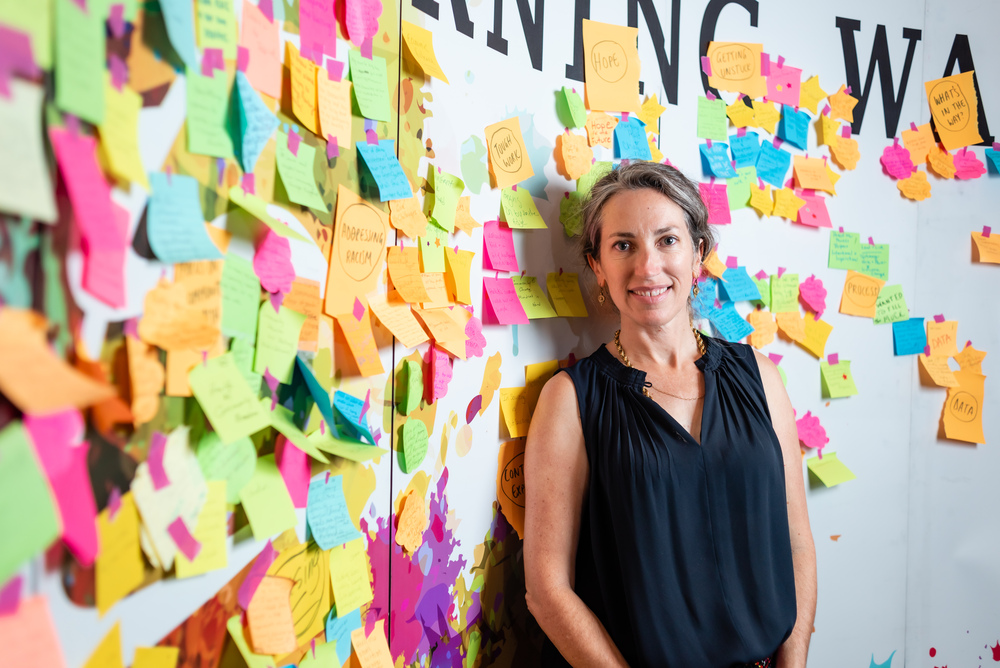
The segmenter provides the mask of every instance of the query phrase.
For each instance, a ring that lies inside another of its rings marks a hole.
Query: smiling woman
[[[815,606],[815,554],[808,520],[793,411],[775,366],[748,346],[701,335],[692,325],[688,305],[703,259],[715,243],[697,187],[671,166],[635,162],[608,174],[595,185],[584,213],[584,253],[600,287],[599,302],[616,307],[622,326],[613,340],[551,379],[540,394],[525,448],[525,565],[528,605],[550,640],[547,665],[723,666],[804,667]],[[635,619],[659,620],[654,629],[636,627]]]

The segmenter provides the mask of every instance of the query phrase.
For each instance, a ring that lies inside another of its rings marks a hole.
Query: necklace
[[[622,362],[629,368],[634,368],[622,346],[620,340],[621,329],[615,332],[614,342]],[[647,382],[648,386],[663,394],[686,401],[694,401],[703,398],[703,394],[696,397],[687,397],[667,392],[653,386],[651,382]],[[707,354],[703,338],[699,332],[692,326],[692,331],[695,337],[701,357]],[[644,386],[642,390],[644,396],[651,398],[648,387]]]

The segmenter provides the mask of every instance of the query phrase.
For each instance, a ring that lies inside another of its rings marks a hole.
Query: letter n
[[[642,7],[642,13],[648,28],[660,72],[662,86],[669,104],[677,106],[678,86],[678,65],[680,14],[680,0],[672,0],[671,7],[671,33],[670,37],[671,53],[669,61],[666,54],[664,33],[658,17],[655,5],[652,0],[628,0],[628,26],[633,27],[638,27],[638,7]]]
[[[866,79],[863,89],[861,85],[857,50],[854,33],[861,29],[861,21],[840,17],[836,17],[836,26],[840,29],[844,56],[847,83],[852,88],[852,95],[860,100],[854,109],[853,134],[860,134],[862,123],[874,77],[874,69],[878,67],[884,114],[886,137],[891,138],[895,136],[897,130],[907,83],[917,43],[922,37],[921,30],[903,27],[902,38],[909,40],[898,91],[894,92],[890,60],[885,25],[877,25]]]
[[[474,23],[469,19],[468,9],[465,0],[451,0],[452,7],[456,29],[461,33],[471,38],[474,36]],[[412,0],[412,6],[435,19],[439,18],[439,4],[437,0]]]
[[[973,82],[977,97],[979,133],[982,139],[981,146],[992,146],[994,138],[990,133],[984,108],[982,95],[975,72],[975,66],[972,56],[968,36],[964,34],[956,34],[951,51],[943,75],[945,77],[953,75],[956,64],[960,72],[973,71]]]

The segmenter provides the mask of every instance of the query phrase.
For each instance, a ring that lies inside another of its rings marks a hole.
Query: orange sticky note
[[[831,146],[831,155],[833,160],[837,165],[846,170],[852,170],[856,168],[860,158],[859,146],[857,140],[850,138],[839,137]]]
[[[352,119],[351,98],[351,90],[352,82],[345,79],[338,81],[331,80],[325,70],[317,69],[316,77],[317,89],[317,95],[321,133],[322,138],[334,138],[338,146],[347,148],[351,146]]]
[[[500,388],[500,397],[501,411],[510,436],[514,438],[526,437],[532,414],[532,408],[529,404],[529,393],[525,387]]]
[[[471,266],[475,253],[471,251],[446,248],[445,250],[446,272],[445,276],[449,294],[457,302],[462,304],[471,305],[472,301],[470,283]]]
[[[800,343],[804,343],[806,335],[805,325],[805,321],[801,315],[797,312],[780,312],[776,314],[776,325],[781,331],[786,336],[791,340]]]
[[[972,232],[971,237],[974,245],[973,256],[973,262],[1000,264],[1000,233],[986,237],[980,232]]]
[[[588,145],[587,139],[581,135],[564,132],[556,137],[556,146],[554,152],[556,156],[557,171],[566,178],[570,180],[576,180],[592,168],[593,151]]]
[[[428,521],[427,509],[423,497],[419,495],[416,489],[411,489],[405,496],[402,502],[402,506],[399,512],[395,540],[407,553],[414,554],[422,544],[423,534],[427,527]]]
[[[306,316],[300,332],[298,349],[313,352],[317,351],[318,341],[319,319],[321,308],[321,301],[319,291],[319,282],[297,277],[292,284],[292,290],[286,295],[282,305]]]
[[[165,370],[159,359],[159,350],[131,336],[125,336],[126,351],[131,394],[131,409],[133,417],[133,424],[137,426],[150,421],[157,415],[160,405],[160,392],[164,389],[165,379]]]
[[[22,600],[14,613],[0,616],[0,647],[3,647],[3,663],[6,668],[65,668],[66,664],[61,650],[61,646],[53,624],[46,597],[37,595]]]
[[[145,294],[143,315],[138,324],[138,333],[143,340],[164,350],[185,349],[208,349],[214,345],[220,335],[219,325],[213,324],[200,310],[189,307],[187,299],[188,291],[181,283],[171,282],[161,279],[157,286]]]
[[[520,128],[519,118],[515,117],[487,126],[485,132],[488,149],[490,172],[493,176],[495,186],[502,189],[517,184],[535,175],[533,170]]]
[[[931,186],[928,180],[925,172],[919,170],[914,172],[908,177],[897,181],[897,189],[907,198],[916,201],[921,201],[931,196]]]
[[[839,310],[844,314],[873,318],[875,317],[878,296],[885,281],[856,272],[848,269]]]
[[[846,85],[842,84],[839,90],[828,98],[829,103],[831,107],[831,118],[844,120],[850,123],[854,123],[853,112],[854,108],[858,103],[858,99],[852,96],[846,92]]]
[[[319,115],[317,105],[317,75],[318,69],[315,63],[302,57],[292,43],[287,42],[287,60],[291,74],[292,109],[296,117],[314,134],[319,134]]]
[[[526,439],[516,439],[504,442],[498,452],[497,487],[497,497],[504,516],[519,535],[523,537],[525,505],[523,465]]]
[[[213,359],[227,353],[222,337],[220,337],[213,346],[207,349],[177,349],[168,351],[166,357],[166,373],[165,392],[166,396],[183,397],[191,397],[192,393],[189,382],[189,373],[195,366],[204,362],[206,353],[208,359]],[[133,395],[133,412],[135,409],[135,399]]]
[[[939,143],[931,147],[928,154],[927,163],[930,169],[943,178],[948,179],[953,179],[956,173],[956,169],[954,163],[954,156]]]
[[[985,376],[968,370],[953,372],[959,387],[949,388],[942,418],[946,438],[973,443],[985,443],[982,421]]]
[[[389,330],[395,338],[407,348],[414,348],[418,345],[427,341],[429,337],[413,314],[410,306],[394,293],[390,295],[377,294],[369,297],[369,306],[381,324]]]
[[[903,145],[910,153],[910,158],[914,165],[925,164],[930,150],[935,144],[933,133],[930,123],[926,123],[916,127],[916,130],[903,130],[902,135]]]
[[[375,624],[371,634],[366,635],[364,626],[351,632],[351,643],[361,668],[392,668],[393,664],[384,629],[385,619],[380,619]]]
[[[805,340],[799,344],[816,357],[822,358],[825,351],[825,345],[830,333],[832,332],[833,326],[822,320],[816,320],[813,314],[807,313],[804,319],[805,329]]]
[[[367,377],[383,373],[383,368],[374,339],[370,320],[369,309],[365,308],[362,316],[359,320],[353,312],[345,314],[334,316],[340,326],[361,375]]]
[[[447,309],[416,309],[415,313],[430,332],[435,341],[443,347],[453,351],[457,349],[461,353],[457,356],[465,360],[464,344],[467,339],[463,329],[459,326],[457,322],[446,313]]]
[[[957,321],[949,321],[937,322],[933,320],[926,321],[927,339],[927,343],[930,349],[931,356],[939,356],[950,357],[958,355],[957,342]]]
[[[421,308],[444,308],[451,305],[450,298],[446,283],[445,272],[421,272],[421,279],[429,299],[421,304]]]
[[[248,50],[250,56],[246,72],[248,78],[255,89],[273,98],[277,99],[281,97],[282,68],[279,37],[277,24],[268,19],[258,7],[248,0],[243,0],[242,29],[240,44]]]
[[[709,86],[731,92],[744,93],[750,98],[760,98],[767,94],[766,80],[761,73],[761,61],[762,43],[709,42],[707,53],[711,67],[709,78]]]
[[[917,356],[921,368],[933,384],[942,387],[957,387],[959,384],[954,375],[948,363],[948,358],[943,356],[934,356],[928,357],[922,353]]]
[[[407,236],[414,240],[421,236],[425,233],[428,221],[422,210],[421,204],[417,197],[413,197],[389,201],[390,217],[390,222],[393,227]]]
[[[982,373],[981,364],[987,353],[976,349],[970,344],[965,347],[959,354],[953,357],[959,365],[961,369],[971,371],[977,373]]]
[[[800,188],[820,190],[831,193],[835,191],[827,170],[826,162],[819,158],[808,158],[796,155],[793,159],[793,170],[796,187]]]
[[[389,230],[389,219],[384,211],[371,205],[343,185],[339,185],[334,231],[325,296],[324,311],[329,315],[336,316],[353,311],[356,299],[366,304],[365,296],[374,289],[386,256],[386,240]]]
[[[978,121],[978,99],[973,80],[974,72],[970,70],[936,80],[924,82],[934,126],[942,143],[948,151],[980,143],[982,139],[979,132]]]
[[[724,262],[719,257],[714,249],[709,252],[709,253],[703,264],[704,269],[710,274],[716,278],[721,279],[727,268]]]
[[[482,227],[482,224],[475,220],[471,214],[471,196],[467,195],[460,198],[456,208],[455,227],[461,230],[467,234],[471,235],[474,229]]]
[[[639,108],[639,88],[640,62],[637,49],[638,29],[583,19],[582,29],[585,69],[585,90],[588,109],[599,111],[622,111],[637,112]]]
[[[260,654],[285,654],[295,651],[297,644],[295,633],[295,625],[290,604],[290,594],[295,581],[288,578],[265,575],[261,580],[247,608],[247,617],[251,646],[254,652]]]
[[[598,112],[589,113],[585,126],[587,132],[588,142],[590,146],[600,145],[610,149],[613,148],[614,128],[619,123],[618,119],[598,110]]]
[[[772,315],[769,311],[761,310],[753,310],[748,314],[746,319],[755,330],[749,336],[749,343],[754,347],[759,349],[771,343],[774,339],[777,327]]]
[[[388,249],[387,258],[387,265],[389,276],[393,286],[403,300],[410,303],[425,303],[431,301],[421,277],[419,249],[417,247],[401,248],[395,246]]]

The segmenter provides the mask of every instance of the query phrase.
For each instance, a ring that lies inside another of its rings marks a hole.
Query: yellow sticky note
[[[840,89],[834,94],[829,97],[828,101],[831,107],[831,118],[844,120],[850,123],[854,123],[853,111],[859,100],[846,92],[846,85],[841,85]]]
[[[108,81],[105,85],[105,113],[103,122],[99,126],[101,141],[101,148],[113,175],[122,181],[138,183],[149,192],[151,187],[139,154],[138,133],[139,113],[142,107],[142,97],[125,85],[119,93]]]
[[[176,668],[179,657],[180,648],[174,647],[141,647],[136,649],[132,668]]]
[[[804,319],[805,331],[805,340],[799,343],[805,349],[818,358],[822,358],[824,354],[826,342],[833,328],[833,326],[820,319],[816,319],[812,314],[807,314]]]
[[[490,169],[495,186],[499,188],[506,188],[526,180],[534,175],[533,170],[520,128],[519,118],[515,116],[500,122],[485,127]]]
[[[665,112],[666,108],[659,104],[657,95],[655,93],[644,101],[637,115],[641,121],[645,124],[647,132],[658,133],[657,122],[661,115]]]
[[[524,276],[511,276],[516,294],[528,318],[533,319],[552,318],[557,317],[557,313],[552,306],[542,289],[536,277]]]
[[[540,214],[529,190],[525,188],[504,188],[501,192],[501,213],[500,220],[507,223],[510,228],[517,229],[543,229],[547,227],[544,220]]]
[[[948,363],[948,358],[944,356],[933,356],[929,357],[921,353],[918,357],[921,370],[925,373],[930,380],[932,384],[942,387],[957,387],[959,383],[956,379]]]
[[[122,497],[119,509],[112,520],[110,509],[106,508],[98,515],[97,522],[99,541],[101,548],[96,560],[95,573],[95,595],[98,611],[103,616],[117,601],[126,596],[142,584],[144,576],[144,570],[139,541],[139,517],[132,493],[128,492]]]
[[[978,99],[973,79],[974,72],[972,70],[924,83],[933,122],[941,141],[948,151],[980,143],[982,139],[979,132],[978,115]]]
[[[444,82],[449,83],[438,62],[433,47],[433,36],[431,31],[403,20],[401,30],[404,43],[410,55],[423,72]]]
[[[193,536],[202,546],[194,561],[190,561],[179,551],[176,557],[176,574],[178,578],[184,578],[227,567],[228,562],[227,545],[227,530],[228,526],[226,509],[227,485],[225,480],[207,480],[208,492],[205,503],[201,510]]]
[[[766,80],[761,73],[761,60],[762,44],[726,42],[709,42],[707,53],[711,68],[709,79],[709,86],[731,92],[743,93],[752,98],[760,98],[767,94]]]
[[[523,537],[524,527],[525,499],[524,490],[524,471],[523,466],[526,440],[522,439],[505,441],[498,450],[497,487],[497,498],[504,516],[519,535]]]
[[[361,537],[330,550],[329,562],[334,598],[338,616],[342,616],[374,600],[369,574],[368,561],[366,551],[366,539]]]
[[[774,190],[774,200],[773,215],[789,219],[793,221],[797,219],[799,209],[806,204],[802,198],[797,197],[792,189],[786,187]],[[753,195],[753,186],[751,189],[751,198]]]
[[[982,415],[984,403],[984,390],[985,376],[976,372],[964,369],[953,373],[959,387],[949,388],[942,419],[946,438],[985,445],[985,439],[982,423]]]
[[[352,117],[351,102],[351,82],[345,79],[338,81],[331,80],[326,71],[317,69],[316,76],[316,83],[319,119],[322,137],[335,140],[338,146],[347,148],[351,146]]]
[[[200,310],[192,308],[187,304],[188,290],[180,283],[171,283],[161,279],[157,286],[147,292],[144,301],[144,311],[138,325],[138,333],[144,341],[165,350],[184,349],[209,349],[215,345],[220,335],[219,326],[211,322]]]
[[[416,489],[411,489],[404,497],[398,517],[398,522],[394,541],[412,556],[422,544],[423,535],[428,523],[428,516],[425,502]]]
[[[446,273],[445,277],[450,295],[457,303],[472,305],[472,299],[470,283],[471,265],[475,256],[475,252],[464,250],[457,250],[445,248]]]
[[[558,273],[548,273],[546,279],[547,288],[558,317],[588,317],[588,312],[580,288],[577,273],[571,272]]]
[[[826,163],[821,158],[812,158],[796,155],[793,159],[793,170],[796,188],[822,190],[830,193],[834,193],[834,186],[829,176]]]
[[[831,487],[857,478],[837,457],[836,453],[830,452],[824,453],[822,459],[818,457],[813,457],[807,460],[807,464],[808,470],[814,474],[826,487]]]
[[[822,397],[827,398],[837,398],[850,396],[858,394],[852,375],[849,361],[840,361],[836,364],[830,364],[826,361],[820,361]]]
[[[264,540],[295,526],[297,521],[294,505],[276,463],[274,454],[258,457],[253,476],[240,492],[240,499],[250,524],[255,539]]]
[[[840,124],[828,115],[822,114],[816,124],[817,142],[817,146],[824,145],[835,146],[842,137],[840,135]]]
[[[319,115],[317,107],[317,66],[311,61],[302,57],[292,43],[287,42],[287,60],[291,74],[292,109],[295,115],[303,125],[315,134],[319,134]]]
[[[776,125],[780,119],[780,113],[773,103],[753,100],[754,118],[754,126],[764,129],[771,134],[774,134]]]
[[[588,142],[590,146],[600,145],[610,149],[613,148],[614,128],[619,123],[618,119],[603,112],[593,112],[588,115],[585,127],[587,132]]]
[[[500,395],[501,411],[509,433],[512,438],[519,438],[527,435],[532,413],[529,403],[529,394],[526,387],[500,388]]]
[[[416,239],[424,234],[428,222],[419,200],[415,196],[410,198],[393,200],[389,201],[390,217],[391,226],[412,239]]]
[[[585,90],[588,109],[596,111],[638,112],[640,61],[637,49],[638,29],[583,19],[582,32],[584,48],[585,74]]]
[[[971,237],[974,245],[973,260],[975,262],[1000,264],[1000,234],[995,235],[991,234],[988,238],[980,232],[972,232]]]
[[[844,314],[875,318],[878,298],[885,281],[850,270],[848,270],[843,291],[839,311]]]
[[[742,99],[738,99],[726,107],[726,115],[736,128],[742,128],[754,125],[755,121],[755,113],[753,108],[746,105]]]
[[[389,230],[389,219],[384,211],[366,202],[354,192],[340,184],[338,188],[336,216],[324,304],[324,312],[335,317],[353,311],[356,299],[366,304],[365,296],[375,288],[386,256],[386,240]]]
[[[112,628],[101,641],[85,663],[83,668],[124,668],[121,653],[121,643],[120,622],[116,622]]]
[[[910,159],[914,165],[924,164],[927,160],[930,150],[936,144],[930,123],[925,123],[913,129],[903,129],[902,134],[903,146],[910,152]]]
[[[384,629],[385,619],[380,619],[376,623],[370,635],[366,635],[364,626],[351,632],[351,643],[361,668],[392,668],[393,664]]]
[[[969,343],[958,355],[953,357],[959,365],[961,369],[971,371],[977,373],[982,373],[981,364],[987,353],[976,349]]]
[[[456,208],[455,223],[455,227],[461,230],[471,236],[474,229],[482,227],[482,224],[475,220],[471,213],[471,196],[467,195],[459,198]]]
[[[460,352],[459,357],[465,360],[464,344],[467,338],[462,328],[447,312],[448,308],[422,309],[415,310],[416,315],[420,318],[433,337],[436,343],[443,347]]]
[[[930,349],[930,354],[934,356],[954,357],[959,353],[957,346],[957,321],[949,321],[937,322],[933,320],[926,321],[927,339],[927,343]]]
[[[418,345],[427,341],[429,337],[413,314],[409,305],[397,297],[391,298],[387,295],[380,294],[371,296],[369,300],[369,306],[381,324],[389,330],[397,340],[407,348],[414,348]]]
[[[556,137],[556,143],[555,154],[557,158],[557,171],[569,180],[576,180],[592,168],[593,152],[584,136],[568,132],[564,132]]]
[[[800,91],[800,107],[807,109],[814,115],[818,113],[818,104],[829,95],[820,87],[818,75],[814,75],[809,79],[801,84]]]
[[[774,203],[771,193],[771,185],[765,184],[763,189],[756,185],[751,185],[750,189],[751,193],[749,203],[759,214],[770,216],[774,210]]]
[[[362,316],[359,320],[352,312],[334,316],[343,333],[360,375],[367,377],[383,373],[383,368],[374,339],[370,319],[370,309],[365,308]]]

